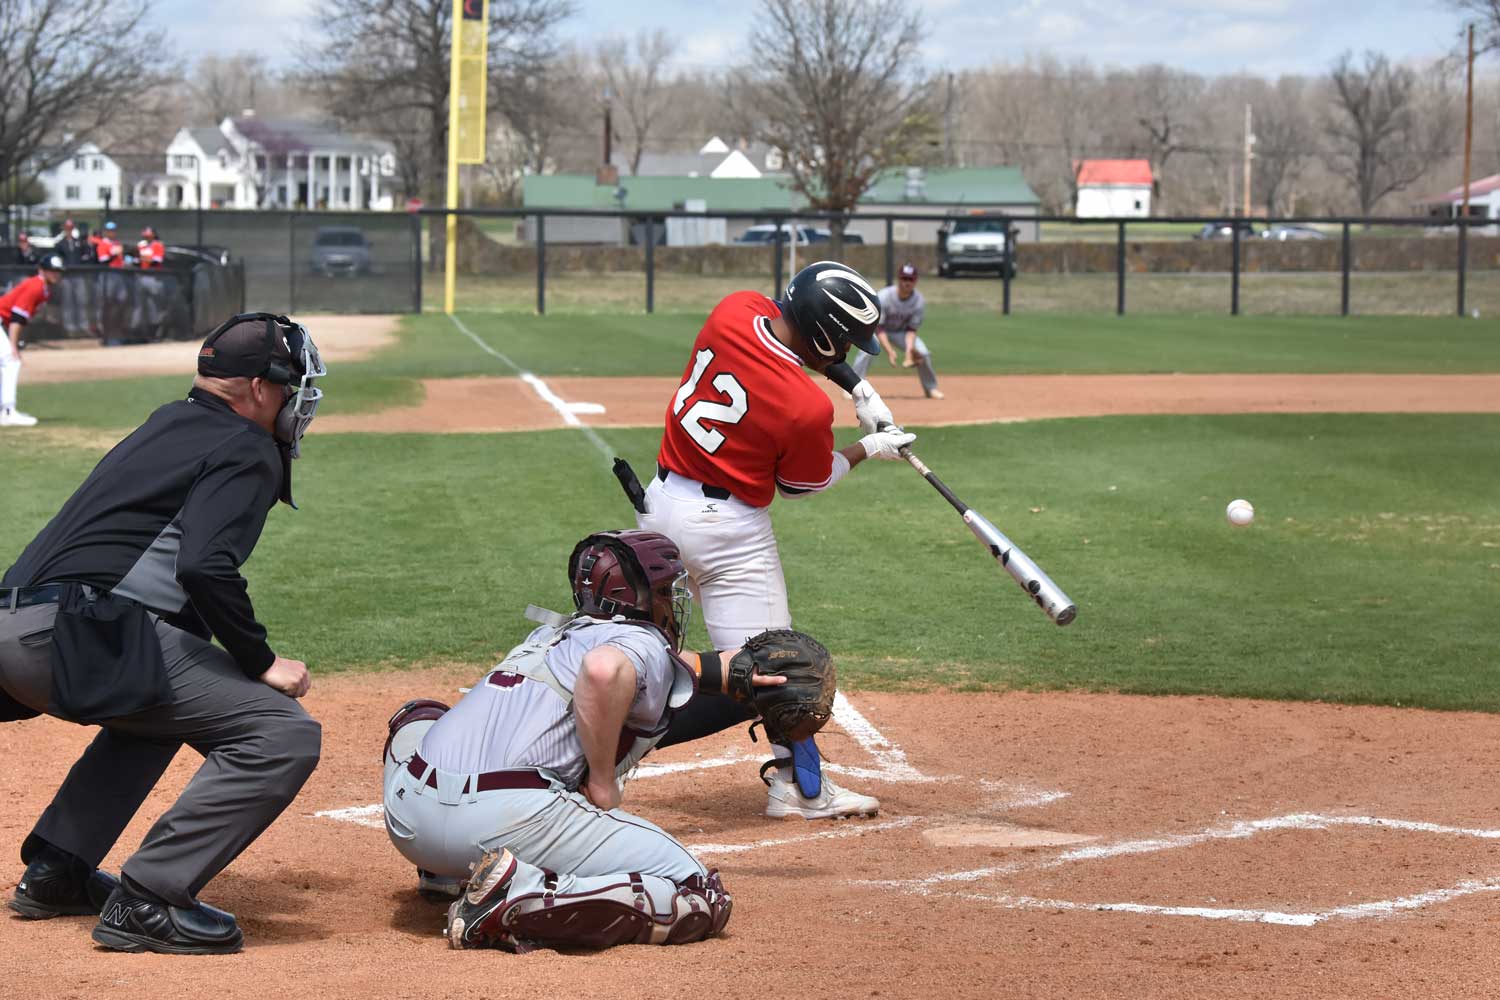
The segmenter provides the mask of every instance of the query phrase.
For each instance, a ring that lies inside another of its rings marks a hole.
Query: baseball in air
[[[1238,527],[1250,525],[1254,518],[1254,508],[1249,501],[1242,499],[1235,499],[1229,503],[1226,509],[1226,517],[1231,524]]]

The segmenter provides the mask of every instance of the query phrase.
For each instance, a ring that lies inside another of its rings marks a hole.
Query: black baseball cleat
[[[136,953],[147,951],[164,954],[189,955],[232,954],[241,950],[244,938],[233,915],[198,902],[193,908],[183,908],[133,894],[122,886],[116,888],[102,908],[99,921],[92,933],[93,940],[108,949]]]
[[[31,861],[7,906],[25,919],[40,920],[63,916],[98,915],[105,901],[119,884],[115,877],[97,869],[91,869],[82,859],[47,844]]]
[[[452,949],[478,948],[508,943],[508,936],[499,930],[496,914],[506,902],[508,889],[517,867],[515,860],[507,848],[487,853],[471,867],[471,876],[464,892],[450,907],[444,933]]]

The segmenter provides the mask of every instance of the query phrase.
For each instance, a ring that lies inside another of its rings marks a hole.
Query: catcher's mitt
[[[809,635],[790,629],[771,629],[750,638],[728,664],[728,691],[734,698],[754,704],[763,719],[768,734],[775,742],[794,742],[810,737],[822,729],[831,716],[836,687],[835,667],[827,649]],[[753,673],[786,676],[786,684],[772,686],[755,686],[750,682]]]

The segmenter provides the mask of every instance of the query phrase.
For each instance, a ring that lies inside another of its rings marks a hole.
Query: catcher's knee
[[[394,713],[388,722],[388,733],[382,753],[382,764],[389,760],[399,763],[408,760],[416,752],[426,731],[449,710],[449,705],[432,699],[416,699],[409,701]]]
[[[732,901],[716,870],[678,883],[666,913],[657,913],[654,901],[639,874],[631,873],[627,880],[601,890],[579,894],[530,893],[507,902],[499,914],[495,926],[498,942],[506,945],[601,949],[623,944],[684,944],[703,940],[722,931],[731,915]]]

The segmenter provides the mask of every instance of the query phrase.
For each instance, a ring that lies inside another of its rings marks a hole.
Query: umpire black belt
[[[63,586],[58,583],[31,588],[0,589],[0,610],[10,610],[59,602]]]
[[[477,775],[475,792],[517,789],[550,789],[553,784],[534,769],[511,769],[487,772]],[[436,773],[418,754],[414,754],[407,766],[409,773],[420,781],[426,775],[425,786],[435,789],[439,788]],[[460,795],[470,794],[470,780],[466,779]]]
[[[718,487],[699,483],[704,496],[713,499],[724,501],[730,500],[732,495],[729,490]],[[657,479],[665,483],[670,470],[667,469],[658,463],[657,470]]]

